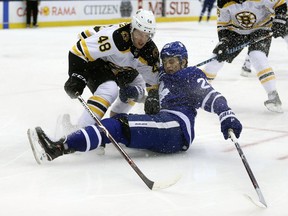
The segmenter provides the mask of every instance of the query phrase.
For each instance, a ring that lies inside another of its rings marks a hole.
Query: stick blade
[[[267,208],[267,204],[266,204],[265,200],[260,200],[259,198],[259,201],[255,200],[250,196],[246,194],[243,195],[255,205],[258,207],[263,208]]]
[[[262,203],[267,209],[267,204],[261,191],[260,188],[256,188],[256,192],[257,192],[259,198],[259,202]]]
[[[173,178],[165,181],[154,182],[153,186],[152,186],[151,190],[158,190],[167,188],[174,185],[175,184],[180,180],[181,176],[182,175],[178,175]]]

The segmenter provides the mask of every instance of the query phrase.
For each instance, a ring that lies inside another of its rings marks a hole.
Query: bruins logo
[[[130,40],[130,34],[126,31],[122,31],[121,34],[124,41],[127,42]]]
[[[256,21],[256,15],[250,12],[244,11],[245,12],[241,12],[237,14],[235,15],[237,16],[235,16],[237,20],[242,27],[246,29],[251,29],[254,25]]]
[[[156,59],[160,58],[159,57],[159,52],[157,48],[154,48],[152,52],[153,57]]]

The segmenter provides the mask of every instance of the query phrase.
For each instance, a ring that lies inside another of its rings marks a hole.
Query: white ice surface
[[[50,163],[39,166],[34,160],[25,131],[30,127],[41,126],[49,135],[53,136],[58,114],[70,113],[74,122],[80,114],[83,106],[76,100],[71,100],[64,91],[63,85],[67,78],[68,60],[68,51],[76,41],[77,34],[87,27],[60,27],[52,28],[1,30],[0,53],[0,123],[0,216],[18,216],[22,215],[37,216],[53,215],[86,216],[96,215],[107,216],[145,216],[149,215],[166,216],[209,216],[213,215],[230,216],[283,216],[288,215],[288,102],[288,75],[287,46],[283,39],[273,39],[270,55],[270,63],[277,76],[277,87],[283,103],[284,114],[270,113],[263,104],[267,97],[255,74],[249,78],[240,77],[240,69],[245,56],[246,50],[237,57],[232,64],[226,64],[213,83],[214,87],[224,95],[244,126],[243,132],[239,142],[268,204],[268,209],[263,209],[256,206],[246,198],[245,193],[257,201],[257,195],[233,143],[223,139],[217,116],[200,110],[196,122],[196,138],[188,152],[171,155],[159,155],[146,151],[133,150],[124,148],[147,177],[156,181],[169,179],[181,173],[182,177],[176,185],[162,191],[150,191],[113,146],[109,145],[104,156],[97,155],[95,151],[62,157]],[[189,64],[194,65],[211,57],[212,50],[217,43],[216,22],[204,23],[159,23],[155,41],[160,50],[165,43],[180,39],[186,46],[189,52]],[[142,105],[134,108],[133,112],[142,112]],[[87,98],[90,92],[85,91],[82,97]]]

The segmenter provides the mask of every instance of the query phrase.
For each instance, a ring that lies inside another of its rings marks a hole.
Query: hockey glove
[[[144,106],[144,110],[146,114],[155,114],[159,112],[160,111],[160,107],[159,98],[158,89],[153,89],[148,92],[148,97],[146,99]]]
[[[277,15],[273,20],[272,27],[273,37],[275,38],[279,37],[283,37],[285,35],[286,31],[286,19],[281,17],[277,17]]]
[[[66,92],[72,99],[77,98],[76,92],[77,93],[80,95],[82,95],[82,94],[87,82],[86,83],[86,79],[81,75],[74,73],[73,73],[66,82],[64,86],[64,88]]]
[[[119,71],[116,76],[116,81],[118,85],[120,88],[125,87],[130,83],[133,82],[134,79],[138,76],[139,72],[135,69],[128,67],[126,68],[124,69],[126,70]]]
[[[229,48],[231,43],[230,42],[227,38],[222,38],[218,44],[216,46],[213,51],[213,53],[217,55],[217,60],[220,62],[227,60],[229,57]]]
[[[219,117],[221,125],[221,132],[222,132],[225,139],[228,139],[229,137],[229,132],[228,134],[229,129],[232,129],[236,137],[239,138],[242,130],[242,125],[238,119],[236,117],[234,113],[230,110],[226,111],[225,111],[219,114]]]
[[[120,88],[119,95],[120,100],[125,103],[129,102],[131,100],[136,101],[138,100],[140,95],[143,95],[144,91],[144,89],[138,86],[125,86],[127,87]]]

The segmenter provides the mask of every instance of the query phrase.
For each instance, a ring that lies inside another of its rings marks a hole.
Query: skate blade
[[[282,105],[276,105],[272,103],[268,103],[264,105],[266,106],[266,107],[269,111],[277,113],[283,113],[284,112],[281,106]]]
[[[243,67],[242,66],[240,75],[244,77],[249,77],[252,73],[251,69],[245,68],[247,67]]]
[[[29,141],[34,157],[36,161],[39,165],[43,163],[48,161],[47,156],[44,150],[41,145],[40,145],[38,136],[35,129],[28,129],[27,133]]]
[[[250,74],[251,76],[251,72],[243,71],[241,71],[240,75],[244,77],[249,77]]]

